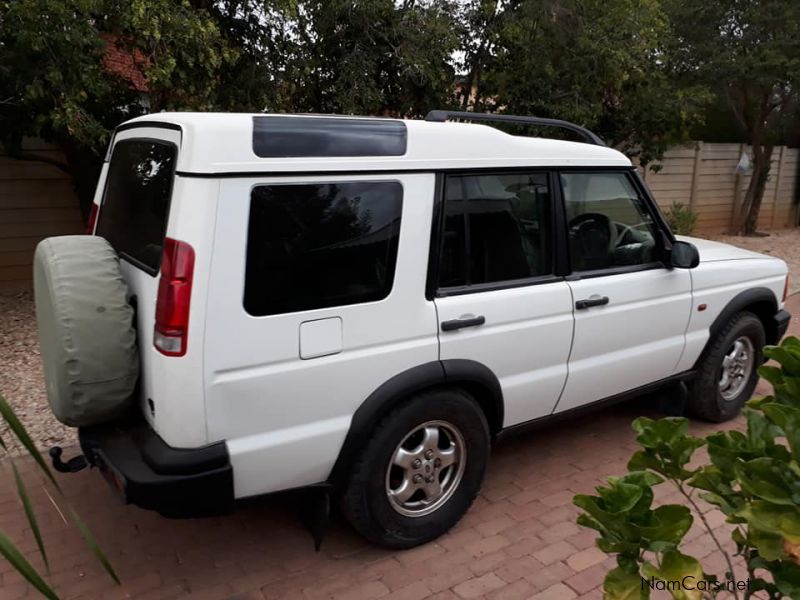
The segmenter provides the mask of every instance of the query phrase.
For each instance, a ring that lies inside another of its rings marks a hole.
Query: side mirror
[[[674,268],[692,269],[698,266],[700,257],[697,248],[691,243],[683,241],[675,241],[672,246],[670,253],[670,266]]]

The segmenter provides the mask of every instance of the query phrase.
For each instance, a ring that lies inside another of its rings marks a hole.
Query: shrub
[[[636,419],[633,424],[640,449],[630,459],[626,476],[608,478],[607,485],[597,487],[597,495],[576,495],[573,502],[583,510],[577,523],[599,531],[598,548],[617,557],[617,565],[604,579],[604,597],[609,600],[649,598],[651,589],[668,590],[673,598],[691,600],[724,596],[736,598],[800,598],[800,406],[800,340],[790,336],[779,346],[766,346],[764,354],[781,366],[762,366],[758,372],[774,386],[773,395],[751,400],[745,409],[746,431],[719,431],[700,439],[689,434],[686,418]],[[681,543],[697,517],[724,558],[727,570],[721,576],[706,571],[699,560],[681,551]],[[732,556],[726,550],[698,503],[699,498],[711,504],[733,527],[731,536],[737,550]],[[668,504],[653,508],[653,486],[666,482],[674,486],[682,500],[680,504]],[[689,465],[697,448],[707,447],[708,461],[694,468]],[[682,581],[695,582],[693,586],[675,584]]]
[[[674,202],[666,212],[665,216],[672,231],[677,234],[682,235],[691,235],[695,228],[697,220],[697,214],[691,207],[679,202]]]

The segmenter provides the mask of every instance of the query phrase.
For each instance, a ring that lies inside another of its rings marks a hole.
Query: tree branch
[[[679,481],[677,485],[679,491],[687,500],[695,510],[707,531],[711,537],[718,549],[722,554],[728,567],[731,579],[735,576],[732,561],[729,554],[725,551],[700,508],[692,497],[690,493],[687,493]],[[732,591],[735,599],[739,600],[739,596],[737,590],[733,589]]]

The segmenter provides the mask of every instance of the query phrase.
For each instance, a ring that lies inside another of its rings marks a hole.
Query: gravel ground
[[[10,295],[0,295],[0,392],[10,403],[38,446],[45,449],[57,444],[72,445],[75,441],[74,430],[59,423],[51,414],[45,393],[32,294],[28,292]],[[14,450],[19,448],[14,442],[16,438],[9,432],[5,421],[0,418],[0,436]]]
[[[10,295],[0,295],[0,391],[12,405],[39,448],[46,449],[54,445],[71,445],[75,443],[75,434],[73,429],[61,425],[51,414],[45,394],[33,306],[32,294],[26,292]],[[786,261],[793,276],[790,282],[793,293],[800,291],[800,228],[792,230],[777,231],[766,237],[715,236],[714,239],[756,251],[774,255]],[[0,436],[7,442],[13,440],[4,422],[0,419]]]

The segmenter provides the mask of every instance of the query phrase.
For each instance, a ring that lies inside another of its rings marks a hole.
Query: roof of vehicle
[[[404,170],[425,171],[431,170],[506,167],[590,166],[631,167],[631,161],[618,151],[603,146],[538,137],[513,136],[491,126],[470,123],[317,115],[282,115],[231,113],[168,113],[164,112],[139,117],[126,122],[117,129],[117,135],[125,130],[125,138],[134,135],[129,129],[147,128],[140,133],[147,137],[158,137],[151,127],[167,127],[181,130],[181,143],[177,167],[179,173],[201,175],[276,172]],[[294,135],[310,141],[318,129],[323,128],[322,144],[309,143],[302,146],[273,132],[274,125],[280,124],[285,137],[287,122]],[[355,143],[366,139],[367,150],[356,155],[341,155]],[[294,146],[281,156],[281,139]],[[291,154],[298,148],[307,155]],[[360,139],[357,130],[367,131]],[[401,146],[398,136],[406,135]],[[379,148],[374,154],[368,147]]]

